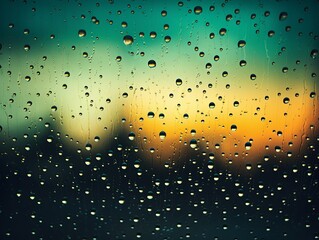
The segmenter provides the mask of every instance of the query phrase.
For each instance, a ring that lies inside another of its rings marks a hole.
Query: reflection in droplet
[[[212,109],[216,108],[215,107],[215,103],[214,102],[210,102],[209,104],[209,108]]]
[[[154,112],[148,112],[148,117],[150,118],[154,118],[155,115]]]
[[[78,32],[78,36],[81,37],[85,37],[86,35],[86,31],[82,29],[81,28]]]
[[[241,48],[245,47],[246,45],[246,41],[245,40],[242,40],[238,41],[238,47]]]
[[[197,14],[201,14],[202,12],[202,7],[200,6],[196,6],[194,9],[194,13]]]
[[[192,148],[196,148],[197,147],[197,143],[196,139],[192,139],[191,141],[190,139],[190,147]]]
[[[127,35],[123,37],[123,41],[125,45],[131,45],[133,42],[133,37],[129,35]]]
[[[176,84],[177,86],[181,86],[183,82],[182,81],[182,80],[178,78],[177,80],[176,78]]]
[[[166,132],[165,131],[161,131],[159,134],[159,138],[162,140],[166,138]]]
[[[250,142],[246,142],[245,144],[245,148],[246,150],[250,150],[252,145]]]
[[[92,145],[89,143],[87,143],[85,147],[86,150],[89,151],[92,149]]]
[[[231,129],[232,131],[236,131],[237,129],[237,127],[234,123],[232,126],[231,124]]]
[[[251,80],[256,80],[256,75],[255,74],[251,74],[250,77]]]
[[[154,60],[150,60],[149,62],[148,60],[148,66],[151,68],[155,68],[156,66],[156,62]]]
[[[314,60],[318,55],[318,49],[313,49],[310,54],[310,55]]]
[[[288,104],[290,101],[291,100],[287,97],[286,96],[283,100],[284,105],[285,104]]]
[[[134,132],[130,132],[128,136],[129,140],[133,141],[135,138],[135,133]]]
[[[288,16],[288,13],[286,12],[281,12],[279,15],[279,20],[281,21],[285,20]]]

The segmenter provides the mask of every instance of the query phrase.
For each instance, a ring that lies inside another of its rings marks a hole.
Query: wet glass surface
[[[318,49],[319,1],[256,1],[252,2],[212,1],[56,1],[3,1],[0,10],[0,152],[0,239],[240,239],[319,239],[318,136]]]

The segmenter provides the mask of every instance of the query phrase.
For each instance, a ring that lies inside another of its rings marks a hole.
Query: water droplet
[[[234,101],[233,105],[234,107],[238,107],[239,106],[239,102],[238,101]]]
[[[164,39],[165,42],[167,43],[171,41],[171,37],[169,36],[165,36]]]
[[[89,166],[91,163],[91,159],[89,157],[85,159],[85,165]]]
[[[255,74],[251,74],[250,77],[251,80],[256,80],[256,75]]]
[[[119,204],[123,205],[125,202],[125,198],[122,196],[120,197],[118,203],[119,201]]]
[[[247,62],[245,60],[241,60],[240,63],[241,68],[242,67],[247,65]]]
[[[207,165],[208,169],[213,169],[214,167],[213,161],[211,160],[209,160]]]
[[[288,104],[290,101],[291,100],[287,97],[286,96],[283,100],[284,105],[285,104]]]
[[[134,168],[138,169],[139,167],[140,169],[140,159],[139,161],[138,159],[134,161]]]
[[[310,55],[314,60],[318,55],[318,50],[317,49],[313,49],[310,54]]]
[[[311,92],[310,94],[310,98],[315,98],[316,94],[315,92]]]
[[[149,191],[147,195],[147,199],[152,200],[153,198],[153,192],[151,191]]]
[[[202,7],[200,6],[196,6],[194,9],[194,13],[197,14],[201,14],[202,12]]]
[[[221,28],[219,32],[220,36],[222,36],[226,35],[227,31],[225,28]]]
[[[129,35],[127,35],[123,37],[123,41],[125,45],[131,45],[133,42],[133,37]]]
[[[85,37],[86,35],[86,31],[82,29],[81,28],[78,32],[78,36],[81,37]]]
[[[92,149],[92,145],[89,143],[87,143],[85,147],[86,150],[89,151]]]
[[[128,136],[129,140],[133,141],[135,138],[135,133],[134,132],[130,132]]]
[[[53,136],[51,135],[47,137],[47,141],[48,143],[52,143],[53,141]]]
[[[271,37],[273,37],[275,35],[275,31],[271,30],[268,32],[268,36]]]
[[[116,59],[117,62],[121,62],[122,58],[121,56],[117,56]]]
[[[176,78],[176,84],[177,86],[181,86],[183,82],[182,81],[182,80],[178,78],[177,80]]]
[[[148,112],[148,117],[150,118],[154,118],[155,115],[154,112]]]
[[[216,108],[215,107],[215,103],[214,102],[210,102],[209,104],[209,108],[212,109]]]
[[[237,126],[234,124],[232,125],[231,126],[231,131],[236,131],[237,130]]]
[[[245,148],[246,150],[250,150],[252,145],[250,142],[246,142],[245,144]]]
[[[154,60],[150,60],[149,62],[148,60],[148,66],[151,68],[155,68],[156,66],[156,62]]]
[[[31,45],[24,45],[24,49],[25,51],[29,51],[31,47],[29,46]]]
[[[190,147],[192,148],[196,148],[197,147],[197,143],[196,139],[192,139],[191,141],[190,139]]]
[[[162,140],[166,138],[166,132],[165,131],[161,131],[159,134],[159,138]]]
[[[31,77],[29,76],[25,76],[25,80],[28,82],[31,81]]]
[[[154,38],[153,39],[157,37],[157,33],[153,31],[151,32],[150,33],[150,38]]]
[[[288,67],[283,67],[282,70],[283,73],[287,73],[288,71]]]
[[[281,12],[279,15],[279,20],[281,21],[285,20],[288,16],[287,12]]]
[[[167,16],[167,11],[165,10],[164,9],[161,13],[161,14],[163,17]]]
[[[246,45],[246,41],[245,40],[242,40],[238,41],[238,47],[241,48],[245,47]]]

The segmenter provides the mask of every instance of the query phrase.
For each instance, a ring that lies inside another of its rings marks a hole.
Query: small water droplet
[[[89,143],[87,143],[85,147],[86,150],[89,151],[92,149],[92,145]]]
[[[165,131],[161,131],[159,134],[159,138],[162,140],[166,138],[166,132]]]
[[[130,132],[128,136],[129,140],[133,141],[135,138],[135,133],[134,132]]]
[[[236,131],[237,130],[237,126],[234,124],[232,125],[231,126],[231,131]]]
[[[282,21],[286,19],[287,19],[288,15],[288,13],[286,12],[281,12],[279,15],[279,20]]]
[[[197,143],[196,139],[192,139],[191,141],[190,139],[190,147],[192,148],[196,148],[197,147]]]
[[[253,145],[249,142],[246,142],[245,144],[245,148],[246,150],[250,150],[252,146]]]
[[[183,82],[182,81],[182,80],[178,78],[177,80],[176,78],[176,84],[177,86],[181,86]]]
[[[154,60],[150,60],[149,62],[148,60],[148,66],[151,68],[155,68],[156,66],[156,62]]]
[[[250,77],[251,80],[256,80],[256,75],[255,74],[251,74]]]
[[[197,14],[201,14],[202,12],[202,7],[200,6],[196,6],[194,9],[194,13]]]
[[[215,103],[214,102],[210,102],[209,104],[209,108],[212,109],[216,108],[215,107]]]
[[[241,48],[245,47],[246,45],[246,41],[245,40],[242,40],[238,41],[238,47]]]
[[[86,31],[82,29],[81,28],[78,32],[78,36],[81,37],[85,37],[86,35]]]
[[[123,41],[125,45],[131,45],[133,42],[133,37],[129,35],[127,35],[123,37]]]
[[[155,115],[154,112],[148,112],[148,117],[150,118],[154,118]]]
[[[283,100],[284,105],[285,104],[288,104],[290,101],[291,100],[287,97],[286,96]]]
[[[318,55],[318,50],[317,49],[313,49],[310,54],[310,55],[314,60]]]

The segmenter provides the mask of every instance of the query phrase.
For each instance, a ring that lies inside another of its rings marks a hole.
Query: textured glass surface
[[[318,131],[319,1],[150,1],[145,0],[125,1],[13,1],[1,1],[0,19],[0,239],[255,239],[319,239]]]

